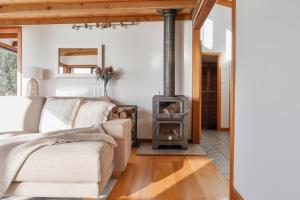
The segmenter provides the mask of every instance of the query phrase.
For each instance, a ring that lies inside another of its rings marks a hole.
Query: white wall
[[[237,55],[236,82],[235,161],[235,187],[246,200],[290,200],[299,199],[300,193],[299,186],[300,172],[300,145],[299,147],[300,136],[299,132],[300,94],[299,90],[300,80],[299,76],[300,72],[299,60],[300,30],[300,0],[292,0],[285,2],[278,0],[253,0],[249,1],[237,1]]]
[[[216,4],[209,15],[201,31],[201,37],[203,49],[204,52],[222,52],[222,62],[221,64],[222,68],[221,72],[222,76],[221,84],[221,128],[229,128],[229,87],[230,89],[229,73],[231,62],[231,41],[232,31],[231,18],[232,20],[231,8],[230,8]]]
[[[55,65],[56,45],[63,44],[106,44],[106,65],[112,65],[116,70],[123,71],[120,80],[113,82],[108,89],[109,95],[115,100],[123,104],[137,104],[139,107],[139,116],[138,133],[140,138],[151,138],[152,124],[152,96],[163,91],[163,22],[153,22],[151,23],[141,23],[137,26],[126,29],[106,30],[87,30],[75,31],[71,29],[72,25],[25,26],[23,28],[23,61],[24,71],[26,71],[26,66],[40,66],[50,71],[52,75],[50,79],[44,80],[41,84],[41,94],[47,96],[93,96],[93,79],[73,78],[53,78],[53,72]],[[192,87],[191,42],[191,31],[192,29],[191,22],[177,22],[176,57],[176,94],[184,94],[191,98],[192,92]],[[26,83],[26,79],[23,84],[25,91]]]

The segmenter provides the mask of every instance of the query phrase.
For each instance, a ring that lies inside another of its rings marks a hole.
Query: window
[[[21,95],[21,79],[22,75],[21,66],[21,27],[0,27],[0,96],[10,96]]]
[[[77,68],[73,68],[72,71],[73,74],[93,74],[94,70],[93,68],[85,68],[75,67]]]
[[[8,49],[3,47],[0,42],[0,96],[17,95],[17,52]]]

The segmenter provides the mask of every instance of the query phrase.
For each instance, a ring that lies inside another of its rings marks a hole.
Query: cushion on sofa
[[[114,148],[105,142],[93,141],[89,141],[85,142],[79,142],[62,144],[43,147],[30,155],[19,171],[14,181],[23,181],[44,182],[42,181],[51,182],[97,182],[101,181],[101,174],[106,173],[112,165],[114,154]]]
[[[48,98],[44,106],[41,116],[39,128],[39,132],[48,132],[52,131],[68,129],[72,128],[73,122],[74,124],[74,119],[78,110],[80,102],[80,98],[66,99]]]
[[[89,127],[93,126],[98,127],[103,123],[105,123],[109,114],[109,113],[115,105],[107,101],[93,101],[83,100],[80,104],[80,106],[76,116],[74,124],[74,128],[78,128]]]

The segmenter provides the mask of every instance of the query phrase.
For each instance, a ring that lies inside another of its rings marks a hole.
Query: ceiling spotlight
[[[128,28],[130,26],[138,25],[138,22],[108,22],[104,23],[100,23],[90,24],[86,23],[82,25],[75,25],[77,24],[72,25],[72,29],[77,31],[81,29],[82,28],[88,29],[89,30],[93,30],[93,28],[101,29],[105,29],[110,28],[115,29],[119,26],[124,28]]]

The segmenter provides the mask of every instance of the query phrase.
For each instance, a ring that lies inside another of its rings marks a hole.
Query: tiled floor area
[[[224,174],[229,180],[230,166],[230,139],[229,132],[223,132],[212,130],[203,130],[202,132],[201,141],[201,145],[208,155],[209,158],[213,160],[213,161],[217,166]]]

